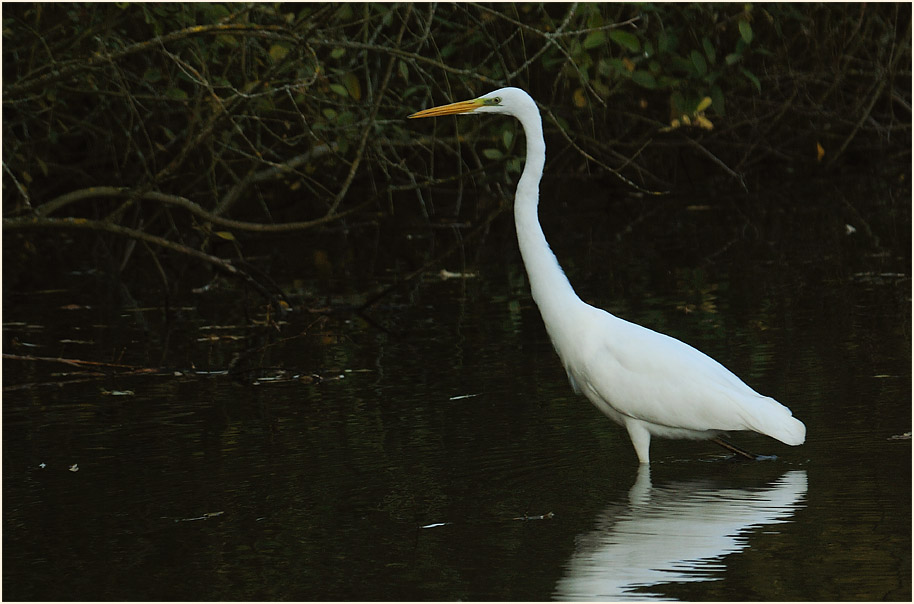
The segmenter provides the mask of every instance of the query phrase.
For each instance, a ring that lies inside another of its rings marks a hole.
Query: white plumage
[[[545,162],[545,146],[539,110],[530,96],[518,88],[502,88],[479,98],[425,110],[408,117],[414,118],[467,113],[499,113],[517,117],[526,135],[526,162],[515,195],[515,218],[518,241],[533,295],[551,339],[575,391],[583,394],[603,413],[626,428],[641,463],[649,463],[650,436],[673,438],[709,439],[727,431],[749,430],[765,434],[791,446],[805,442],[805,425],[793,417],[790,410],[773,399],[757,393],[718,362],[681,341],[627,321],[583,302],[575,293],[545,239],[537,215],[540,182]]]

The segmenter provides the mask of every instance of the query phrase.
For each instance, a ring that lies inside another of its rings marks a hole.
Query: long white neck
[[[545,239],[538,217],[538,206],[539,186],[545,163],[545,145],[540,114],[534,103],[532,111],[519,118],[526,135],[526,159],[524,169],[517,186],[514,209],[518,243],[530,283],[532,295],[547,326],[561,324],[573,306],[583,303],[577,296]]]

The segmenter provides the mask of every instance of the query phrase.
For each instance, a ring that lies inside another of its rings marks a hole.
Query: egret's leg
[[[650,464],[649,453],[651,435],[645,426],[637,420],[628,420],[625,424],[631,440],[641,464]]]
[[[748,452],[718,437],[711,439],[713,442],[733,453],[738,456],[751,460],[757,460],[758,456]]]

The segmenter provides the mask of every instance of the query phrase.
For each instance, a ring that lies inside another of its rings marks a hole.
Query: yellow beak
[[[460,114],[471,112],[482,105],[481,100],[475,99],[476,100],[463,101],[431,108],[417,112],[408,116],[409,119],[432,117]]]

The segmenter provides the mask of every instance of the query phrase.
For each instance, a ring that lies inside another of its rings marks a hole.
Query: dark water
[[[244,303],[258,320],[257,302],[215,293],[187,298],[171,322],[156,308],[126,310],[115,287],[88,273],[53,291],[4,287],[4,353],[170,368],[166,373],[125,376],[121,370],[6,359],[3,366],[3,596],[9,600],[431,600],[668,599],[713,600],[911,600],[911,440],[892,438],[911,431],[910,217],[870,225],[880,242],[845,231],[851,219],[824,199],[775,199],[707,203],[627,201],[609,205],[595,194],[580,212],[543,201],[547,235],[581,296],[627,318],[677,336],[722,361],[755,388],[784,402],[808,425],[808,443],[795,449],[757,435],[736,435],[745,448],[777,455],[774,461],[735,464],[709,443],[655,440],[650,470],[639,467],[626,433],[571,392],[529,294],[507,214],[484,239],[470,242],[442,268],[479,273],[472,277],[445,279],[433,274],[386,299],[367,316],[294,313],[278,331],[245,324],[240,315]],[[376,264],[346,280],[306,265],[284,281],[290,291],[336,290],[336,303],[367,289],[393,266],[382,251]],[[299,372],[305,379],[244,385],[224,375],[195,375],[188,369],[219,370],[254,341],[267,346],[247,363]],[[439,245],[456,235],[445,232],[402,240]],[[334,234],[322,241],[333,254]]]

